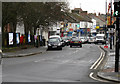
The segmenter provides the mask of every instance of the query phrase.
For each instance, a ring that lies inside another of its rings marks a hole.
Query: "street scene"
[[[64,0],[58,1],[60,0],[46,1],[35,1],[29,0],[25,2],[13,1],[5,1],[0,0],[1,1],[0,6],[2,12],[0,14],[1,21],[0,28],[0,81],[2,84],[25,83],[30,83],[28,84],[37,83],[70,83],[80,83],[80,84],[84,83],[91,84],[95,83],[106,84],[119,84],[120,80],[120,38],[120,26],[119,28],[120,20],[120,0],[102,0],[98,1],[94,0]]]

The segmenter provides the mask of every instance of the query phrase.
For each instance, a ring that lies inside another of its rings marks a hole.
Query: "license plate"
[[[52,48],[57,48],[57,46],[52,46]]]
[[[79,42],[75,42],[73,43],[77,43]]]

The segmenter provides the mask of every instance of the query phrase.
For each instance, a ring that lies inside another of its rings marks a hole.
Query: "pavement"
[[[104,49],[103,50],[107,52],[108,59],[107,60],[107,61],[105,65],[100,72],[98,72],[97,76],[101,78],[109,81],[116,82],[120,83],[120,56],[119,59],[119,72],[115,72],[115,48],[111,49],[110,49],[109,45],[108,48],[104,48],[104,45],[100,46]],[[119,52],[120,52],[120,51],[119,50]]]
[[[104,49],[103,50],[107,51],[108,55],[107,53],[108,57],[108,59],[105,65],[102,69],[102,70],[98,72],[97,76],[103,79],[110,81],[116,82],[120,82],[120,72],[114,72],[114,67],[115,69],[114,65],[115,67],[115,49],[110,49],[108,45],[108,48],[104,48],[104,45],[102,45],[100,46]],[[3,53],[3,56],[1,57],[6,58],[21,57],[29,56],[42,53],[46,52],[47,48],[47,46],[43,46],[45,47],[37,47],[39,48],[33,47],[35,48],[22,49],[18,51],[10,52]],[[120,60],[119,63],[120,65]]]
[[[21,57],[29,56],[38,54],[46,52],[47,48],[47,46],[41,46],[37,48],[36,47],[24,49],[18,50],[15,51],[15,50],[12,52],[6,52],[4,53],[3,51],[2,58],[8,58]]]

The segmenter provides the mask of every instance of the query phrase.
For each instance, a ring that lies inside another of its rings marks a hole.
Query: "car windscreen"
[[[95,38],[99,39],[103,39],[103,37],[102,36],[98,36]]]
[[[85,39],[85,37],[80,37],[80,39]]]
[[[61,38],[64,40],[68,40],[68,38],[66,37]]]
[[[59,38],[49,38],[49,42],[60,42]]]
[[[78,38],[72,38],[72,41],[80,41],[80,39]]]

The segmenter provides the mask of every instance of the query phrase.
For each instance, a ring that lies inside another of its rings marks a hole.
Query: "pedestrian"
[[[24,34],[23,36],[23,41],[24,45],[26,43],[26,39]]]
[[[37,49],[38,47],[38,37],[37,35],[36,44]]]
[[[39,48],[38,47],[38,36],[36,35],[34,36],[35,42],[35,47]]]
[[[20,38],[20,45],[23,45],[23,40],[24,38],[23,33]]]

